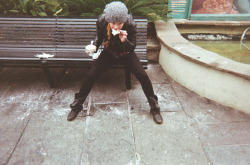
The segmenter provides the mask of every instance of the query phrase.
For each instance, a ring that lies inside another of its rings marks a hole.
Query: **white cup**
[[[93,56],[94,54],[95,46],[91,44],[92,45],[88,45],[84,48],[89,52],[89,56]]]

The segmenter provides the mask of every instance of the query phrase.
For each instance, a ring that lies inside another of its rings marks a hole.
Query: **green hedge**
[[[101,14],[106,4],[111,2],[114,0],[0,0],[0,15],[13,16],[13,15],[18,16],[97,16]],[[128,7],[129,12],[134,15],[147,16],[149,21],[155,21],[160,19],[165,21],[169,18],[167,16],[170,12],[168,9],[168,0],[120,0]]]

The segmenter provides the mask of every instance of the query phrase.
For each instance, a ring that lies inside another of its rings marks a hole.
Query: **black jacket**
[[[122,30],[126,30],[128,34],[126,41],[122,43],[120,40],[118,35],[117,35],[114,37],[111,33],[111,37],[109,49],[116,52],[116,53],[120,54],[124,52],[134,52],[134,50],[136,46],[136,25],[133,19],[131,14],[128,15],[128,19],[124,24]],[[104,14],[102,14],[98,19],[96,23],[97,29],[96,28],[97,34],[95,40],[95,45],[97,48],[98,49],[102,44],[104,42],[108,41],[107,31],[107,27],[108,23],[105,19]]]

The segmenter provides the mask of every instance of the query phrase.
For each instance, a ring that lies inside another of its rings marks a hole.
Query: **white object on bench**
[[[43,54],[38,54],[33,56],[40,58],[41,59],[46,59],[54,57],[54,55],[48,54],[47,54],[43,52]]]

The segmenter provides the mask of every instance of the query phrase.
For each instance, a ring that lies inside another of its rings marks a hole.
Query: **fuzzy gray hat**
[[[128,10],[125,4],[121,2],[117,1],[113,1],[115,2],[112,2],[106,5],[104,11],[105,16],[105,20],[108,22],[123,22],[123,23],[127,21],[128,17]]]

